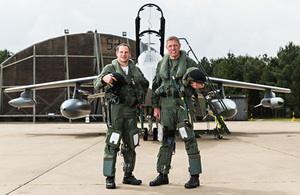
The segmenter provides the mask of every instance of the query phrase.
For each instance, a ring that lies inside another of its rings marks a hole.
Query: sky
[[[139,8],[148,3],[154,3],[160,7],[166,20],[166,38],[172,35],[186,38],[199,59],[203,58],[214,59],[226,57],[229,52],[235,55],[246,55],[255,57],[266,54],[270,57],[275,57],[280,47],[285,47],[290,41],[299,46],[300,42],[300,6],[300,0],[155,0],[149,1],[143,0],[41,0],[0,0],[1,7],[0,16],[1,20],[0,41],[0,50],[6,49],[11,52],[16,53],[36,43],[64,35],[64,29],[69,29],[70,34],[84,33],[96,29],[100,33],[110,34],[122,36],[122,32],[127,32],[127,38],[135,40],[135,21]],[[151,12],[142,11],[141,13],[144,30],[158,26],[160,13],[151,8]],[[186,44],[182,43],[182,49],[187,49]],[[157,24],[153,23],[156,18]]]

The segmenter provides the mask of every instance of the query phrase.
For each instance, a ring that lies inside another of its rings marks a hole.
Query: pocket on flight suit
[[[135,129],[134,129],[129,132],[130,146],[132,148],[134,148],[138,146],[139,144],[139,129],[137,128]]]
[[[106,138],[106,143],[111,146],[117,148],[119,147],[121,138],[122,132],[118,131],[111,127],[108,130],[108,136]]]
[[[177,124],[177,129],[182,140],[183,141],[185,141],[193,139],[194,135],[193,128],[187,125],[185,122],[182,122]]]

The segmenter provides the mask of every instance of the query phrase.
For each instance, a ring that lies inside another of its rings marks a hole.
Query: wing
[[[92,94],[90,92],[81,90],[80,88],[82,84],[93,84],[93,81],[99,76],[91,76],[89,77],[85,77],[73,79],[57,81],[37,84],[21,86],[16,87],[8,88],[4,90],[5,93],[22,92],[19,98],[12,99],[8,102],[11,106],[19,108],[28,108],[36,106],[36,100],[32,99],[32,90],[40,90],[54,88],[66,87],[70,86],[74,86],[73,98],[65,100],[60,106],[60,110],[63,116],[70,119],[75,119],[84,117],[88,115],[91,111],[91,105],[89,101],[82,99],[80,94],[88,95],[88,99],[92,99],[104,96],[104,93]]]
[[[276,87],[267,85],[256,84],[252,83],[237,81],[225,79],[222,79],[213,77],[209,77],[212,83],[217,84],[221,84],[224,86],[234,87],[241,88],[251,89],[258,90],[265,90],[270,89],[271,91],[278,92],[287,93],[291,93],[291,90],[287,88]]]
[[[92,76],[88,77],[85,77],[73,79],[57,81],[44,83],[28,85],[20,86],[16,87],[8,88],[4,90],[5,93],[20,92],[26,90],[37,90],[46,89],[63,87],[74,86],[78,84],[93,84],[94,79],[95,79],[99,76]]]

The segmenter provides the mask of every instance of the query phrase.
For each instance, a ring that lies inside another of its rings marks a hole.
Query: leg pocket
[[[194,135],[193,128],[189,126],[184,122],[179,123],[177,125],[177,129],[182,140],[182,141],[186,141],[190,140],[194,138]]]
[[[139,129],[137,128],[134,129],[129,132],[129,144],[131,148],[135,148],[136,147],[139,145]]]
[[[107,134],[108,132],[108,134],[106,138],[106,143],[111,146],[113,147],[117,147],[117,148],[119,147],[122,134],[122,132],[118,131],[115,129],[111,127],[108,130]]]

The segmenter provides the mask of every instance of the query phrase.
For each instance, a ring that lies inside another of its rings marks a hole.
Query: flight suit
[[[128,75],[126,75],[116,59],[110,64],[105,66],[99,76],[94,82],[94,87],[97,91],[107,85],[107,84],[102,81],[103,76],[115,72],[120,73],[125,78],[126,82],[119,90],[117,95],[106,92],[106,96],[111,103],[110,116],[106,138],[106,143],[103,164],[103,172],[104,176],[109,177],[115,176],[115,168],[117,152],[120,150],[120,142],[122,138],[121,153],[124,159],[123,170],[126,173],[130,173],[134,171],[136,157],[135,148],[139,143],[139,130],[137,126],[137,111],[138,97],[142,102],[148,90],[149,83],[138,67],[136,67],[133,61],[129,59],[129,64]]]
[[[198,67],[195,61],[188,57],[185,51],[180,50],[180,56],[175,63],[171,61],[169,54],[166,54],[163,59],[159,62],[156,70],[156,74],[153,80],[152,93],[152,108],[158,108],[161,99],[161,123],[164,128],[162,145],[159,150],[157,162],[157,173],[168,174],[171,167],[171,162],[176,131],[180,136],[183,141],[184,141],[189,160],[189,171],[191,175],[197,175],[202,172],[200,154],[195,136],[193,130],[193,124],[192,120],[194,117],[195,109],[191,98],[195,91],[190,85],[184,86],[182,83],[182,78],[187,69],[191,67]],[[189,120],[190,124],[184,123],[185,119]],[[175,81],[171,78],[174,77]]]

